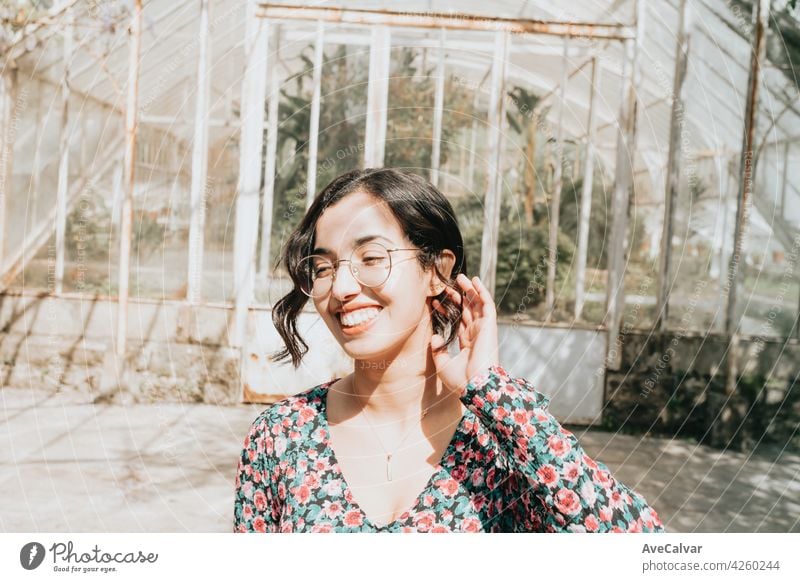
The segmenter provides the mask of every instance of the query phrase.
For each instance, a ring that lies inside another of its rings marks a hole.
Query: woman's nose
[[[359,282],[353,275],[351,271],[349,262],[340,262],[334,270],[331,293],[336,299],[341,301],[342,299],[351,295],[360,293],[361,287]]]

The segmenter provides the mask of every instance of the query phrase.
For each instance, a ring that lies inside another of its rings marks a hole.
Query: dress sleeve
[[[502,366],[494,365],[473,376],[462,391],[461,399],[496,436],[514,471],[524,476],[545,510],[544,526],[548,531],[599,532],[664,532],[664,526],[654,509],[639,495],[614,478],[606,465],[587,456],[572,433],[562,427],[547,409],[549,400],[524,379],[510,376]]]
[[[251,426],[245,439],[238,466],[235,484],[234,517],[233,532],[278,532],[280,513],[276,488],[278,466],[273,457],[273,438],[268,429],[264,413]]]

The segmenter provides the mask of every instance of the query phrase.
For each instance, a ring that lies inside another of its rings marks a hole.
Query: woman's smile
[[[348,335],[356,335],[362,333],[374,325],[383,309],[379,307],[366,307],[355,311],[344,313],[339,313],[337,319],[340,328],[343,334]]]

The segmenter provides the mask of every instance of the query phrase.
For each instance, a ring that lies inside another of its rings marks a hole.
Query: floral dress
[[[467,408],[434,473],[411,507],[389,524],[373,524],[354,499],[332,450],[326,408],[326,397],[332,380],[268,406],[254,421],[244,442],[235,483],[234,532],[661,532],[665,529],[655,510],[648,505],[645,499],[615,479],[604,464],[587,457],[572,433],[562,427],[547,410],[549,400],[524,379],[510,376],[502,366],[495,365],[472,377],[463,390],[460,398]]]

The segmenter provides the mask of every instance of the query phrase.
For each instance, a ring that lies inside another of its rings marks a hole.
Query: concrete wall
[[[121,376],[113,355],[112,335],[115,331],[116,305],[112,298],[55,297],[26,294],[0,294],[0,382],[4,385],[79,391],[93,398],[135,401],[164,400],[220,403],[269,402],[350,372],[353,364],[314,313],[304,313],[298,324],[311,349],[298,371],[287,363],[270,363],[266,357],[281,346],[267,309],[250,310],[244,350],[228,346],[228,327],[233,311],[225,304],[193,307],[177,301],[131,301],[129,316],[129,340],[125,376]],[[742,361],[746,363],[736,391],[731,396],[724,393],[724,340],[717,336],[688,336],[658,338],[645,333],[626,333],[622,346],[622,368],[618,371],[605,371],[606,333],[599,330],[552,326],[544,327],[500,321],[501,362],[513,375],[523,377],[551,398],[551,410],[563,423],[602,424],[614,430],[688,436],[715,446],[747,449],[759,443],[799,444],[800,406],[797,384],[800,373],[800,342],[749,338]]]
[[[760,443],[800,448],[800,436],[797,432],[800,421],[800,342],[794,340],[746,338],[741,343],[743,368],[734,394],[725,394],[725,340],[720,336],[669,336],[662,338],[641,333],[629,333],[623,338],[621,370],[607,372],[604,421],[607,426],[639,433],[647,432],[691,437],[713,446],[749,450]]]
[[[315,313],[302,313],[298,328],[311,349],[297,370],[289,363],[271,363],[267,357],[281,347],[281,341],[272,323],[269,309],[252,309],[248,316],[244,350],[228,346],[228,327],[233,313],[228,305],[191,306],[179,301],[132,301],[129,310],[128,349],[124,378],[114,358],[111,338],[116,329],[116,304],[112,298],[97,297],[0,294],[0,355],[3,361],[2,378],[4,384],[81,391],[100,399],[207,401],[219,403],[269,402],[350,372],[354,365]],[[501,361],[512,374],[528,379],[537,389],[551,397],[551,410],[562,421],[584,424],[599,422],[602,408],[603,378],[602,362],[606,344],[605,333],[594,330],[535,326],[500,322]]]
[[[604,362],[608,335],[604,331],[571,327],[542,327],[501,322],[499,326],[499,335],[501,362],[512,375],[525,377],[537,390],[550,397],[550,409],[559,421],[587,425],[601,422],[604,384]]]
[[[298,371],[289,364],[268,362],[267,356],[281,347],[268,310],[250,311],[244,350],[228,346],[228,330],[232,314],[229,305],[191,307],[180,301],[133,301],[130,306],[125,374],[114,357],[113,332],[116,328],[117,306],[113,299],[23,294],[0,294],[0,379],[1,385],[79,391],[95,399],[229,403],[269,402],[350,372],[353,364],[314,313],[302,314],[299,326],[311,349]],[[800,375],[800,342],[751,338],[742,342],[744,369],[734,394],[727,396],[724,389],[725,342],[720,336],[668,336],[661,338],[643,333],[627,332],[621,345],[623,366],[617,371],[605,371],[606,332],[572,327],[546,327],[500,322],[501,363],[515,376],[522,376],[551,398],[551,410],[560,421],[585,425],[601,423],[613,430],[686,436],[714,446],[747,449],[764,442],[799,448],[800,402],[797,380]]]

